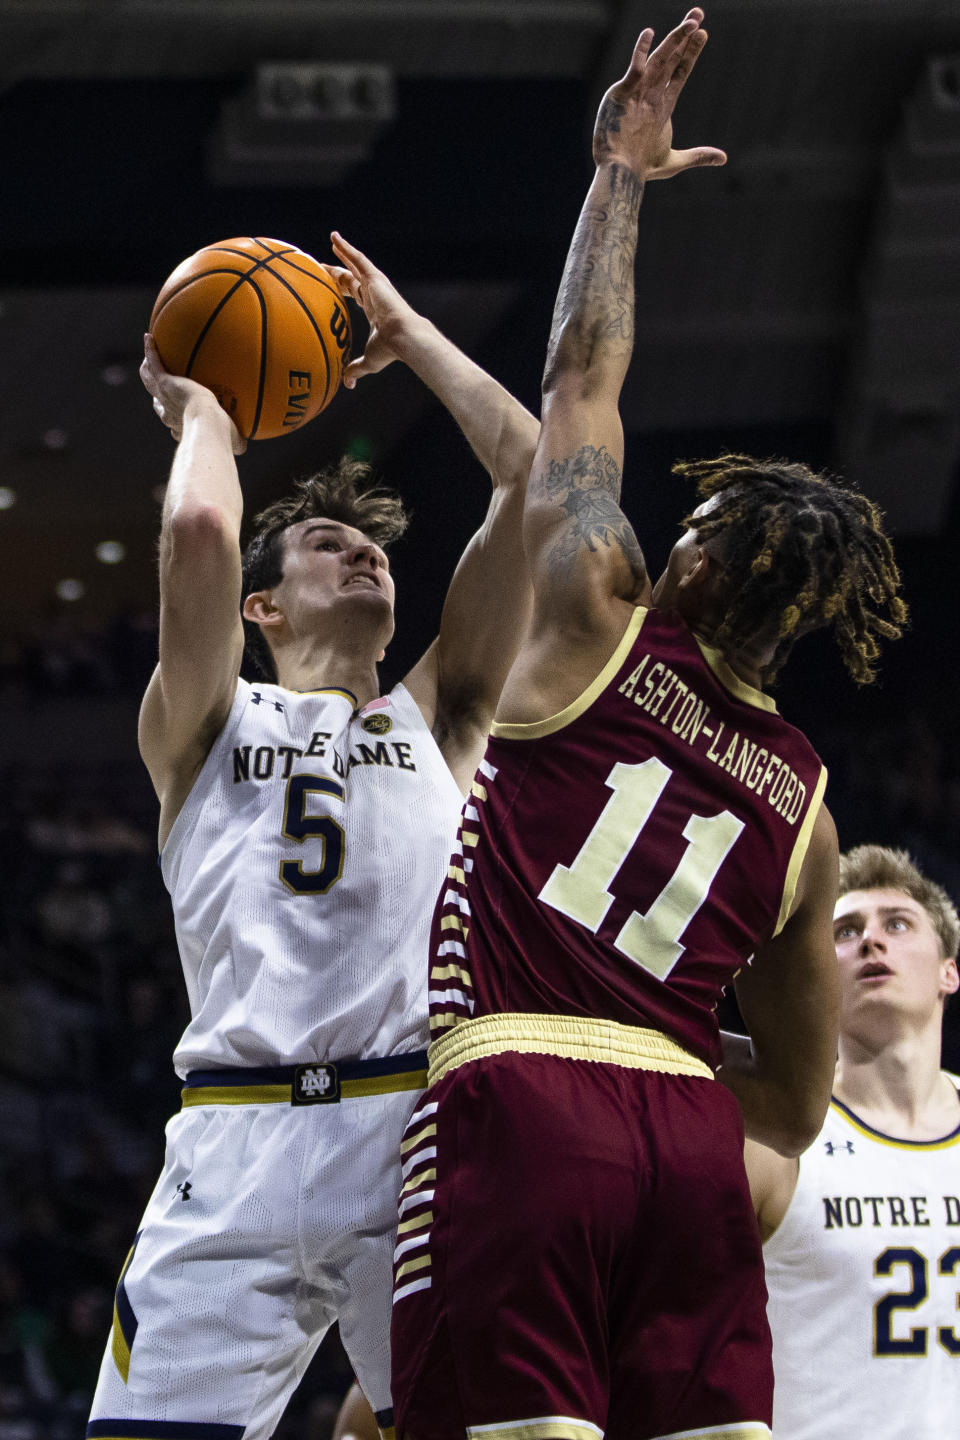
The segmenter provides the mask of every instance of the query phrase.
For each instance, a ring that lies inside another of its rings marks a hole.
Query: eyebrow
[[[312,534],[318,531],[323,531],[336,532],[342,535],[346,532],[346,527],[339,522],[322,520],[319,520],[308,523],[301,533],[301,538],[306,539]]]
[[[381,545],[359,530],[354,530],[343,523],[330,520],[315,520],[306,525],[300,536],[301,542],[305,542],[315,533],[329,533],[345,540],[349,532],[359,534],[366,543],[372,544],[386,562],[386,569],[390,569],[389,558]]]
[[[887,917],[895,915],[904,915],[914,919],[916,914],[907,904],[897,904],[878,907],[878,912],[881,917]],[[854,910],[835,917],[833,923],[835,927],[839,925],[857,922],[862,924],[865,917],[863,911]]]

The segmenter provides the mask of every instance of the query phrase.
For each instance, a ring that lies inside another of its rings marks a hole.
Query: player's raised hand
[[[359,378],[378,372],[398,358],[397,342],[410,327],[423,320],[403,298],[386,276],[364,254],[335,231],[331,236],[332,249],[344,267],[329,267],[344,293],[349,295],[365,312],[370,328],[363,355],[351,361],[344,371],[343,385],[352,389]]]
[[[607,91],[600,106],[594,128],[593,154],[596,165],[614,162],[625,166],[644,179],[666,179],[691,167],[724,165],[726,153],[714,147],[704,146],[681,150],[672,149],[672,116],[675,103],[707,40],[707,33],[702,27],[703,11],[697,7],[690,9],[682,22],[650,53],[655,33],[649,27],[639,35],[627,73]]]
[[[173,375],[164,368],[152,335],[148,333],[144,337],[145,356],[139,371],[141,380],[152,398],[154,410],[178,443],[182,437],[184,417],[189,402],[194,399],[217,403],[213,392],[190,378]],[[241,454],[246,450],[247,442],[240,434],[235,424],[224,409],[230,426],[233,454]]]

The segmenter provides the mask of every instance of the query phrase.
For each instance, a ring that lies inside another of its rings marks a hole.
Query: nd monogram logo
[[[300,1066],[295,1068],[291,1099],[293,1105],[308,1105],[322,1103],[337,1103],[340,1098],[339,1078],[336,1066],[332,1064],[319,1064],[310,1066]]]

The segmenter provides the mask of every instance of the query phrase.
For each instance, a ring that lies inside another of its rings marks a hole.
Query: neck
[[[753,688],[762,691],[764,687],[764,670],[772,659],[773,647],[742,647],[734,652],[718,646],[715,638],[720,622],[714,623],[707,617],[698,617],[696,623],[691,627],[698,638],[722,655],[724,661],[738,677]]]
[[[953,1130],[960,1121],[960,1108],[955,1087],[942,1073],[940,1062],[940,1016],[934,1025],[882,1039],[865,1035],[841,1034],[834,1094],[875,1128],[902,1138],[935,1139]]]
[[[356,696],[359,709],[380,694],[379,678],[376,663],[371,657],[352,653],[345,653],[334,646],[325,646],[315,640],[290,645],[280,654],[275,654],[279,685],[294,691],[306,691],[335,688],[348,690]]]

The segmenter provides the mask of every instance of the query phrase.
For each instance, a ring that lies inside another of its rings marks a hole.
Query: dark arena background
[[[113,1285],[160,1164],[163,1124],[180,1102],[169,1056],[186,1017],[184,988],[155,850],[156,802],[136,752],[136,708],[156,653],[155,537],[172,446],[136,376],[154,295],[175,264],[203,244],[245,233],[281,238],[327,260],[332,227],[368,252],[413,303],[535,410],[555,288],[590,171],[589,131],[600,93],[622,71],[644,24],[663,34],[683,10],[656,0],[0,0],[0,715],[2,722],[0,1053],[0,1440],[76,1440],[82,1433],[111,1312]],[[723,145],[729,165],[648,188],[639,233],[636,356],[622,397],[627,439],[624,503],[656,574],[690,498],[668,472],[671,460],[736,448],[833,467],[853,476],[886,510],[902,567],[913,626],[885,655],[880,684],[858,693],[825,639],[802,641],[776,693],[781,710],[808,733],[831,769],[828,797],[844,847],[867,840],[907,847],[930,874],[960,898],[956,560],[960,530],[960,10],[953,0],[717,0],[706,6],[710,43],[677,111],[677,143]],[[282,493],[290,480],[347,451],[367,460],[410,501],[414,524],[395,554],[399,631],[383,670],[389,685],[417,658],[435,632],[445,580],[485,506],[488,482],[452,423],[411,375],[397,366],[360,384],[300,433],[253,445],[239,466],[250,513]],[[285,1418],[277,1440],[325,1440],[350,1374],[335,1339],[325,1344]],[[946,1064],[960,1071],[958,1011],[947,1019]]]

